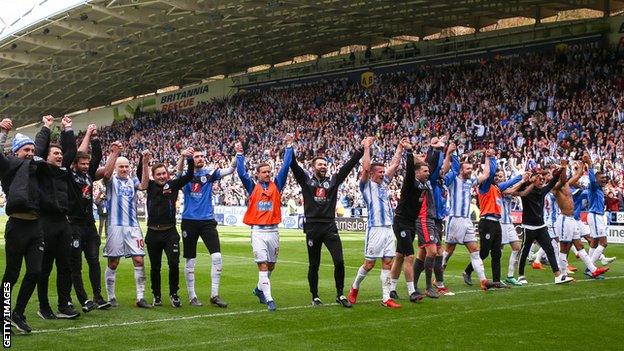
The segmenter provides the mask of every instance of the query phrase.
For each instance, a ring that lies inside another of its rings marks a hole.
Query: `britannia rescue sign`
[[[194,106],[199,102],[204,100],[200,98],[203,94],[208,94],[209,90],[209,86],[207,85],[200,86],[182,90],[165,95],[159,96],[159,110],[164,111],[175,109],[181,109],[188,108]]]

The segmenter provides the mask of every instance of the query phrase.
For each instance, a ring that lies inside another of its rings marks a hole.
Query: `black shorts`
[[[441,245],[439,228],[438,227],[433,219],[427,219],[423,221],[417,219],[415,223],[416,231],[418,238],[419,248],[423,248],[432,245],[439,246]]]
[[[214,220],[193,220],[183,219],[181,224],[183,244],[183,258],[196,258],[197,252],[197,246],[198,238],[201,237],[210,254],[220,252],[220,245],[218,233],[216,228],[218,223]]]
[[[399,220],[395,217],[393,225],[393,229],[395,236],[397,240],[396,252],[397,252],[405,256],[410,256],[414,255],[414,250],[413,243],[415,238],[416,232],[414,225],[410,225],[403,222]]]

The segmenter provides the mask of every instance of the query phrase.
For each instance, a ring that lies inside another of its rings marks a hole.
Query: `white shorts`
[[[373,260],[380,258],[393,258],[396,250],[394,233],[391,227],[387,226],[388,227],[370,227],[367,229],[365,241],[364,254],[366,259]]]
[[[446,238],[445,242],[448,244],[464,244],[477,241],[476,238],[474,226],[470,218],[456,217],[449,217],[446,228]]]
[[[144,239],[140,227],[112,226],[108,228],[108,232],[103,252],[104,257],[122,257],[143,256],[145,255],[144,246]]]
[[[606,237],[606,233],[605,216],[603,215],[592,213],[588,213],[587,217],[587,221],[589,226],[590,232],[590,237],[595,238]]]
[[[554,229],[559,238],[560,242],[571,242],[574,240],[580,240],[580,233],[577,221],[571,216],[562,215],[558,215],[554,225]]]
[[[558,238],[558,236],[555,231],[553,226],[548,226],[548,233],[550,238],[553,239]]]
[[[277,228],[271,229],[260,229],[252,228],[251,237],[251,242],[254,259],[256,263],[266,262],[271,263],[276,263],[279,250],[279,233]]]
[[[504,244],[508,244],[514,242],[519,242],[520,240],[519,238],[516,230],[514,224],[510,223],[506,223],[506,224],[501,223],[502,240],[501,243]]]
[[[590,231],[589,226],[584,223],[583,221],[579,220],[576,221],[578,226],[579,235],[583,237],[583,236],[590,235]]]

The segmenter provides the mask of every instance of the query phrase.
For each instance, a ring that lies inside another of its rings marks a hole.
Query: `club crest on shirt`
[[[200,180],[202,184],[207,182],[207,178],[206,176],[202,176],[201,175]]]
[[[325,181],[326,182],[323,182],[322,186],[324,187],[322,188],[329,189],[330,185],[329,186],[329,182]]]

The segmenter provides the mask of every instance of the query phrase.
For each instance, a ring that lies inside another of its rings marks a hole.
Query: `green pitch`
[[[28,306],[26,318],[35,331],[29,335],[13,335],[13,347],[18,350],[183,350],[206,349],[249,350],[343,350],[347,349],[360,350],[487,349],[614,350],[622,348],[622,326],[624,322],[624,246],[611,245],[607,250],[607,255],[621,257],[612,264],[605,281],[589,281],[580,272],[576,274],[577,282],[563,286],[554,286],[550,270],[538,271],[527,268],[528,286],[501,291],[480,292],[477,287],[465,287],[460,275],[469,258],[464,249],[458,247],[446,271],[446,285],[458,295],[414,304],[406,300],[407,294],[402,277],[397,288],[403,308],[392,311],[380,305],[381,288],[378,266],[371,272],[362,285],[358,303],[351,309],[345,309],[333,303],[335,296],[331,256],[324,250],[319,285],[321,298],[326,306],[311,308],[307,279],[307,256],[305,238],[299,230],[281,230],[281,248],[277,267],[271,278],[273,295],[278,307],[278,312],[270,313],[250,294],[257,281],[257,269],[252,259],[247,229],[220,226],[223,260],[221,295],[230,305],[226,310],[210,306],[210,258],[204,246],[200,246],[196,270],[196,290],[205,307],[195,308],[188,306],[184,275],[181,271],[180,293],[184,307],[175,310],[163,295],[165,306],[148,310],[134,307],[135,291],[131,260],[123,260],[117,274],[117,297],[121,307],[106,311],[93,311],[73,321],[64,320],[44,321],[35,314],[38,305],[35,293]],[[363,233],[342,233],[346,266],[346,293],[363,258]],[[168,291],[166,270],[162,269],[163,294]],[[50,292],[50,302],[56,302],[53,275]],[[83,272],[86,289],[90,291],[85,262]],[[506,271],[508,247],[503,258],[503,275]],[[151,303],[152,297],[148,279],[146,297]],[[583,263],[571,257],[571,263],[581,268]],[[0,267],[4,268],[4,247]],[[490,277],[489,264],[486,260],[486,271]]]

